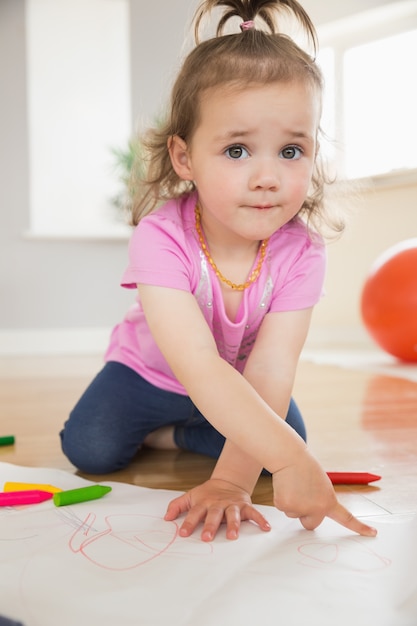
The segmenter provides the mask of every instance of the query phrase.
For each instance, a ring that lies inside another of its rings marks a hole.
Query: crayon
[[[47,492],[54,493],[62,491],[63,490],[52,485],[46,484],[29,483],[15,482],[9,482],[11,481],[5,483],[3,488],[4,492],[17,491],[38,490]]]
[[[15,436],[13,435],[7,435],[9,436],[4,436],[0,437],[0,446],[4,446],[13,445],[15,442]]]
[[[326,472],[333,484],[351,484],[356,485],[363,484],[367,484],[381,479],[381,476],[365,472]]]
[[[71,490],[63,491],[53,494],[53,501],[56,506],[63,506],[82,502],[100,498],[111,491],[111,487],[98,484]]]
[[[27,491],[22,491],[6,492],[0,493],[0,506],[17,506],[31,504],[35,504],[43,502],[47,500],[52,499],[53,494],[39,490],[29,490]]]

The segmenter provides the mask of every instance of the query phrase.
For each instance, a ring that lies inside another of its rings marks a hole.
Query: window
[[[326,133],[337,141],[329,146],[327,156],[336,161],[338,173],[350,178],[357,178],[417,170],[417,94],[413,68],[417,53],[417,2],[405,2],[369,12],[367,20],[361,13],[360,23],[346,19],[345,30],[342,23],[336,25],[334,33],[329,26],[321,39],[325,44],[318,58],[326,80],[325,104],[322,124]]]
[[[26,0],[30,193],[30,234],[36,236],[71,237],[121,235],[127,230],[111,200],[120,192],[112,149],[126,147],[131,133],[129,17],[128,0]]]

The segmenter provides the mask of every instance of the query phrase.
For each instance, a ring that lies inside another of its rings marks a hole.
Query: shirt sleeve
[[[129,244],[128,257],[128,265],[122,277],[121,286],[128,288],[136,288],[138,283],[174,288],[190,291],[190,269],[192,265],[183,232],[179,225],[164,217],[153,214],[142,219],[134,231]]]

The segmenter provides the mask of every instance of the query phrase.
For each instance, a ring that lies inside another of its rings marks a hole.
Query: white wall
[[[17,346],[38,349],[34,336],[51,342],[51,347],[57,351],[69,341],[67,349],[81,349],[74,337],[76,333],[86,349],[103,348],[107,330],[118,321],[134,295],[119,288],[119,281],[126,262],[127,246],[126,241],[78,241],[28,240],[23,236],[28,227],[28,181],[29,177],[26,96],[25,29],[25,0],[0,0],[0,83],[1,87],[0,152],[0,354]],[[313,323],[312,333],[323,330],[358,330],[361,326],[358,316],[358,298],[362,282],[374,257],[392,243],[417,234],[416,212],[417,185],[367,194],[353,217],[350,230],[341,241],[329,247],[328,295],[317,308]],[[139,123],[153,118],[163,106],[164,98],[179,62],[186,25],[198,0],[158,0],[154,2],[131,0],[132,81],[133,85],[132,103],[133,117]],[[373,0],[344,3],[330,3],[325,0],[305,0],[304,5],[318,21],[326,20],[326,11],[333,18],[352,9],[364,9],[384,2]],[[51,329],[62,330],[61,334],[52,333]]]
[[[29,226],[29,177],[26,93],[25,0],[1,0],[0,5],[0,82],[1,86],[0,151],[0,352],[5,349],[6,340],[9,348],[28,339],[23,330],[45,331],[49,329],[81,328],[85,329],[108,328],[121,316],[133,294],[124,292],[118,285],[126,260],[126,242],[35,240],[24,238]],[[57,346],[57,338],[52,343]]]
[[[315,25],[319,25],[341,19],[350,15],[391,3],[394,0],[351,0],[347,1],[335,0],[331,1],[327,0],[300,0]]]

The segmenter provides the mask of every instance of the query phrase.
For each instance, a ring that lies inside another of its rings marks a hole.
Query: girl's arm
[[[291,463],[294,455],[303,453],[305,444],[296,434],[267,404],[248,381],[219,355],[212,335],[193,295],[181,290],[145,285],[139,285],[141,303],[151,332],[158,346],[177,378],[206,419],[228,439],[232,440],[237,446],[250,455],[272,473]]]
[[[311,313],[311,309],[292,313],[274,313],[267,315],[261,327],[244,372],[245,377],[267,403],[279,415],[286,415],[290,399],[298,358],[308,330]],[[168,507],[167,519],[175,519],[181,513],[190,511],[181,527],[180,532],[184,537],[190,535],[204,517],[203,540],[211,540],[215,535],[223,519],[223,510],[219,505],[209,513],[212,494],[211,489],[215,486],[218,491],[222,488],[230,491],[230,483],[242,489],[248,494],[252,493],[263,466],[240,449],[228,439],[210,479],[224,482],[207,483],[196,492],[191,492],[172,501]],[[229,506],[228,511],[226,536],[231,540],[238,536],[241,520],[249,518],[257,522],[263,530],[269,530],[269,525],[263,517],[254,518],[245,502],[239,511],[237,504],[242,495],[240,492],[233,508]],[[197,496],[206,501],[205,508],[195,504],[198,500]]]
[[[138,284],[142,305],[151,331],[156,342],[178,380],[182,383],[192,400],[212,425],[235,445],[234,454],[239,450],[239,464],[242,468],[242,453],[273,474],[274,504],[289,516],[298,517],[307,528],[315,528],[326,515],[355,531],[374,535],[374,531],[354,518],[337,500],[332,486],[326,474],[308,451],[304,442],[277,414],[254,387],[255,380],[262,386],[262,376],[266,371],[261,364],[260,354],[267,342],[266,334],[260,337],[259,346],[247,366],[246,379],[219,356],[214,340],[195,299],[189,292],[172,289]],[[197,505],[201,521],[210,517],[214,485],[208,481],[210,490],[207,507],[202,506],[199,494]],[[221,506],[227,521],[228,513],[224,500],[234,501],[227,488]],[[186,494],[183,498],[183,507],[195,505]],[[241,486],[228,483],[233,492],[233,486],[242,494]],[[253,473],[253,465],[249,465],[248,477]],[[291,385],[284,379],[283,383],[290,391]],[[280,331],[275,330],[276,336],[280,336]],[[280,373],[285,371],[281,364]]]

